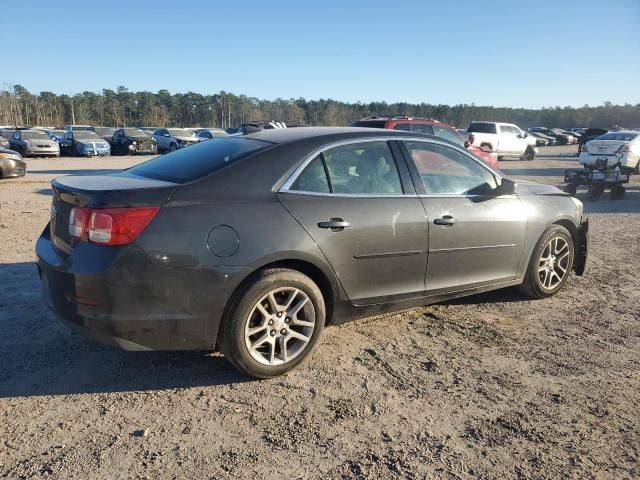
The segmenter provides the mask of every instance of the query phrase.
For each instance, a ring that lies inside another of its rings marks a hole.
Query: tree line
[[[374,102],[368,103],[348,103],[330,99],[308,100],[303,98],[266,100],[221,91],[215,94],[207,95],[192,92],[171,94],[168,90],[132,92],[122,85],[115,90],[103,89],[101,93],[87,91],[72,95],[54,93],[45,91],[35,95],[19,84],[0,89],[0,125],[57,127],[72,123],[111,126],[215,127],[228,128],[253,121],[274,120],[314,126],[346,126],[363,117],[389,114],[433,118],[465,129],[472,120],[485,120],[515,123],[524,128],[536,125],[565,128],[572,127],[640,127],[640,104],[613,105],[610,101],[599,106],[567,107],[549,107],[534,109],[481,106],[463,104],[450,106],[446,105]]]

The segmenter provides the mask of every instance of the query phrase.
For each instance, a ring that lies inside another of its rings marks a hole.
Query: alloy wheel
[[[262,297],[253,307],[245,323],[245,344],[252,358],[263,365],[281,365],[291,361],[303,352],[311,340],[316,324],[316,313],[312,302],[307,294],[298,288],[290,287],[285,287],[272,290]]]
[[[564,279],[569,269],[570,252],[570,248],[569,244],[565,238],[558,236],[551,239],[544,248],[539,258],[538,265],[538,275],[541,287],[546,290],[554,290]]]

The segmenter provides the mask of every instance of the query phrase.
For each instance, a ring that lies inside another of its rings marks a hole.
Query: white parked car
[[[640,170],[640,132],[631,130],[629,131],[617,131],[607,133],[587,142],[582,148],[579,158],[579,162],[586,166],[594,166],[598,160],[607,160],[607,167],[614,168],[620,160],[621,169],[626,171],[633,170],[637,172]]]
[[[158,151],[163,152],[172,151],[197,143],[199,140],[192,130],[177,128],[160,128],[153,133],[153,137],[157,143]]]
[[[472,122],[469,126],[467,130],[469,134],[469,143],[477,147],[486,148],[495,152],[499,158],[506,156],[513,156],[521,158],[523,160],[533,160],[537,152],[536,145],[536,139],[520,129],[517,125],[505,123],[493,122]]]

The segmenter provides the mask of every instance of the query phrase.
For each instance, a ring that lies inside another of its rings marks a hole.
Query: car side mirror
[[[500,184],[495,192],[499,195],[514,195],[516,192],[517,183],[507,178],[502,178],[501,184]]]

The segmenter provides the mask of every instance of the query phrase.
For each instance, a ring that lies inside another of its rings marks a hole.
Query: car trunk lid
[[[156,206],[161,206],[169,200],[177,188],[177,184],[170,182],[132,175],[125,172],[113,173],[115,174],[58,177],[52,181],[53,196],[51,209],[50,232],[53,243],[56,248],[62,255],[67,256],[72,253],[79,240],[71,236],[69,232],[69,221],[71,210],[75,207],[106,208]]]
[[[628,143],[623,141],[613,140],[591,140],[588,144],[589,153],[596,155],[613,155],[617,151],[624,145]]]

